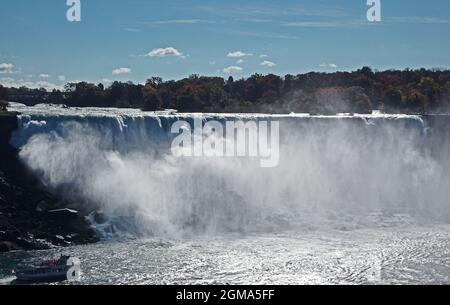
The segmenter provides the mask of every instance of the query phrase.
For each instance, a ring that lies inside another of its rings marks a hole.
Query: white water
[[[289,229],[340,228],[361,228],[381,225],[372,215],[397,215],[394,221],[406,222],[449,221],[448,202],[450,175],[439,162],[431,157],[431,150],[424,144],[427,140],[426,127],[420,117],[401,115],[369,115],[318,117],[303,115],[244,115],[145,113],[132,109],[68,108],[46,105],[27,107],[15,104],[11,108],[21,112],[19,128],[11,142],[21,149],[20,156],[27,166],[51,188],[100,210],[115,222],[116,230],[147,236],[182,236],[186,234],[216,234],[222,232],[270,232]],[[271,169],[260,168],[258,160],[242,158],[174,158],[168,149],[172,136],[169,132],[171,123],[179,119],[190,120],[196,116],[202,116],[203,120],[260,119],[281,120],[280,165]]]
[[[82,205],[101,210],[109,220],[104,224],[94,224],[104,237],[131,236],[133,241],[111,242],[69,249],[84,261],[84,283],[142,283],[153,284],[176,283],[251,283],[255,284],[300,283],[449,283],[450,272],[448,226],[449,221],[450,169],[445,139],[432,139],[427,122],[417,116],[395,115],[346,115],[326,117],[299,115],[194,114],[146,113],[131,109],[67,108],[46,105],[30,107],[14,104],[11,110],[21,111],[19,127],[11,142],[20,149],[20,158],[48,187]],[[280,120],[280,165],[275,168],[260,168],[258,160],[242,158],[174,158],[170,152],[170,124],[178,119],[189,120],[199,116],[205,120]],[[39,260],[42,253],[31,253],[30,261]],[[57,255],[53,249],[48,255]]]
[[[81,261],[82,276],[80,284],[227,284],[450,284],[450,278],[450,225],[427,227],[394,227],[346,231],[338,230],[252,234],[241,235],[229,234],[212,238],[172,239],[140,239],[117,242],[106,242],[90,245],[23,253],[0,253],[0,278],[5,277],[0,283],[8,284],[13,279],[7,276],[9,269],[38,263],[45,259],[58,258],[61,252],[76,255]]]

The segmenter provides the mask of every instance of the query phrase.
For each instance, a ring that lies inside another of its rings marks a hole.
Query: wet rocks
[[[13,116],[1,116],[0,121],[0,252],[19,250],[47,249],[53,246],[63,246],[95,242],[99,239],[81,212],[72,209],[64,208],[70,204],[59,199],[50,193],[32,176],[18,159],[18,152],[8,144],[11,134],[17,125],[17,118]],[[72,202],[70,206],[76,206]]]

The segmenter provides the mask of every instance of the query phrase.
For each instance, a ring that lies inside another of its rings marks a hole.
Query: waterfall
[[[20,112],[18,128],[10,142],[19,149],[20,158],[27,166],[50,190],[102,213],[108,221],[100,224],[91,214],[91,220],[106,236],[120,233],[144,236],[235,233],[245,233],[261,231],[363,228],[373,226],[386,226],[393,222],[449,221],[450,165],[443,158],[446,154],[426,120],[420,116],[379,114],[359,115],[313,116],[302,114],[280,115],[252,114],[179,114],[167,112],[147,113],[130,109],[75,108],[50,105],[25,106],[13,103],[11,109]],[[242,157],[227,158],[215,157],[174,157],[169,148],[174,136],[169,129],[175,121],[183,120],[191,123],[196,118],[201,118],[204,123],[213,120],[224,123],[229,120],[244,121],[277,120],[280,124],[280,162],[275,168],[261,168],[258,160]]]

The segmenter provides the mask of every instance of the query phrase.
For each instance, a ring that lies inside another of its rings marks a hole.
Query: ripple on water
[[[167,240],[155,239],[106,242],[63,249],[63,253],[69,253],[77,256],[82,260],[82,284],[342,284],[450,284],[450,226],[416,227],[404,228],[383,228],[345,231],[340,230],[314,231],[240,236],[228,236],[182,240]],[[1,254],[0,261],[1,283],[8,281],[8,269],[17,263],[28,264],[59,255],[62,249],[53,249],[48,251],[20,252]]]

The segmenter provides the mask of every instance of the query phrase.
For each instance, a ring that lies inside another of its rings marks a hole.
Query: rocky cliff
[[[45,249],[54,246],[67,246],[73,244],[79,244],[95,242],[98,238],[85,219],[81,212],[66,208],[69,204],[46,191],[44,187],[33,177],[29,173],[25,167],[18,158],[18,151],[9,144],[11,134],[17,127],[17,120],[16,113],[6,112],[0,112],[0,252],[15,250]]]

